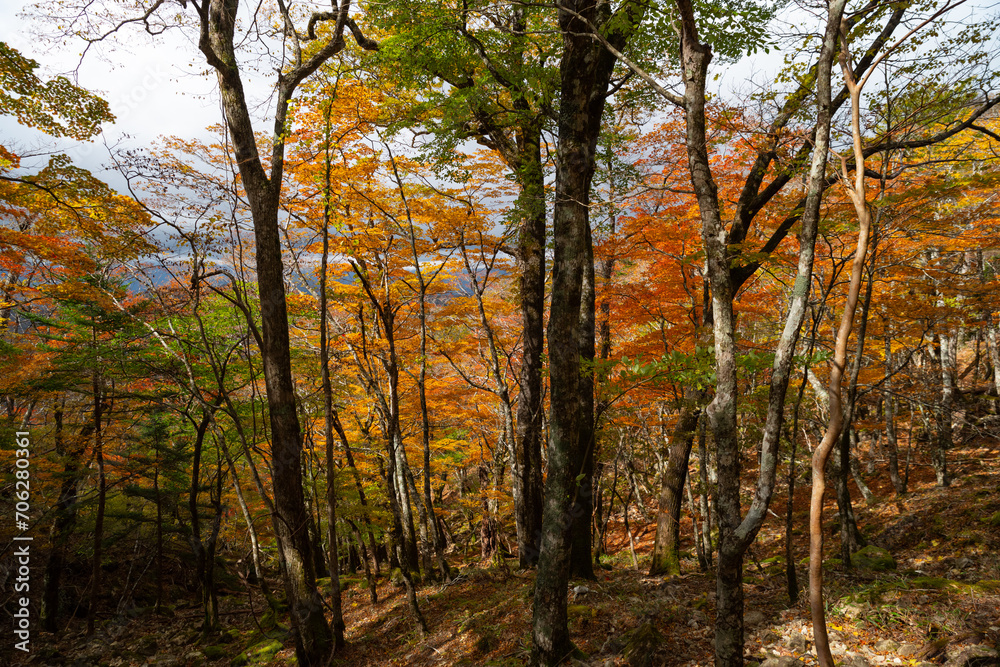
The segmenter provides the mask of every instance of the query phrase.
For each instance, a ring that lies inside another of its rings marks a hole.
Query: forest
[[[63,0],[24,7],[36,53],[0,41],[0,112],[25,133],[0,136],[0,663],[84,667],[244,665],[713,665],[725,667],[1000,665],[1000,200],[1000,11],[968,0],[558,0],[386,0],[382,2],[267,0]],[[138,145],[108,140],[117,120],[106,98],[34,60],[51,50],[107,61],[108,74],[173,35],[186,51],[156,54],[190,62],[212,94],[198,133]],[[66,148],[87,144],[102,154],[103,171]],[[743,74],[752,55],[776,64],[772,75]]]

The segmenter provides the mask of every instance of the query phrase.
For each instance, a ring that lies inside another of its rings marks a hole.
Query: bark
[[[947,465],[947,454],[953,445],[952,426],[956,371],[956,347],[957,337],[943,333],[939,335],[940,348],[938,359],[940,364],[941,384],[941,400],[935,411],[936,427],[935,447],[932,460],[937,486],[946,487],[951,483]]]
[[[560,95],[553,231],[554,248],[551,308],[548,329],[550,384],[550,403],[548,461],[540,554],[534,596],[532,665],[559,665],[571,653],[566,614],[570,551],[570,529],[581,510],[576,478],[583,468],[588,442],[581,441],[581,379],[580,319],[584,273],[591,251],[589,247],[589,200],[592,177],[595,169],[597,141],[615,57],[592,37],[592,31],[603,29],[611,19],[610,5],[583,0],[571,0],[559,7],[559,23],[564,41],[560,67]],[[622,48],[646,10],[629,2],[622,6],[605,40]]]
[[[825,186],[825,162],[828,143],[831,104],[830,75],[843,2],[835,0],[816,72],[818,110],[813,157],[802,218],[799,262],[785,323],[777,348],[770,382],[767,415],[760,447],[760,468],[754,500],[744,519],[740,505],[740,454],[736,424],[736,391],[735,318],[733,311],[734,282],[729,245],[735,242],[722,223],[717,187],[713,179],[707,148],[705,110],[707,69],[712,50],[699,41],[694,9],[689,0],[678,0],[688,163],[692,185],[698,201],[712,302],[712,316],[716,362],[716,394],[706,411],[717,447],[718,483],[716,502],[720,537],[716,592],[716,665],[741,665],[743,660],[743,606],[742,567],[744,554],[762,525],[773,490],[777,463],[777,445],[782,425],[784,402],[796,344],[808,301],[820,200]],[[732,229],[745,234],[743,217]],[[754,189],[748,178],[747,188]]]
[[[874,280],[874,264],[870,261],[867,266],[865,295],[861,305],[861,311],[857,320],[857,341],[854,360],[851,365],[847,397],[844,410],[845,414],[836,462],[836,491],[840,521],[841,557],[845,569],[850,569],[851,565],[850,555],[867,544],[857,525],[848,483],[856,465],[856,459],[852,455],[852,444],[856,444],[856,431],[852,428],[858,392],[857,388],[859,374],[863,359]],[[873,253],[876,246],[877,225],[882,213],[878,213],[871,222],[871,248]],[[858,485],[864,495],[867,488],[857,474]]]
[[[330,194],[331,188],[331,173],[330,118],[331,108],[328,104],[325,121],[324,218],[323,222],[319,293],[320,327],[320,337],[319,346],[324,414],[324,428],[327,477],[327,492],[329,553],[328,557],[331,587],[332,632],[335,652],[345,645],[344,633],[345,625],[342,608],[338,551],[336,470],[334,448],[334,413],[329,351],[327,277],[329,254],[329,234],[331,206]]]
[[[658,509],[655,537],[649,574],[671,576],[680,574],[679,524],[684,486],[688,470],[690,454],[701,412],[701,402],[705,392],[689,389],[667,444],[667,465],[663,477]]]
[[[900,476],[898,458],[898,444],[895,420],[895,398],[892,392],[892,380],[895,373],[893,366],[893,356],[891,346],[891,337],[887,317],[884,322],[885,329],[884,338],[884,355],[885,373],[883,407],[886,430],[886,450],[889,461],[889,474],[891,482],[897,494],[906,493],[906,486]]]
[[[997,328],[992,321],[987,323],[987,344],[990,363],[993,369],[993,375],[992,380],[994,396],[1000,396],[1000,347],[998,347],[997,334]],[[993,401],[993,413],[1000,414],[1000,399]]]
[[[192,457],[191,482],[188,497],[188,511],[191,523],[189,541],[195,557],[195,567],[202,603],[206,631],[214,629],[214,624],[218,619],[218,609],[213,605],[214,593],[212,589],[213,561],[207,554],[206,545],[202,538],[201,521],[198,498],[201,485],[201,466],[204,440],[212,418],[211,408],[204,408],[201,419],[195,423],[195,436]],[[213,407],[217,407],[222,402],[220,398]]]
[[[102,423],[104,406],[102,398],[103,382],[95,369],[92,382],[93,396],[93,429],[95,458],[98,472],[98,501],[94,532],[94,551],[92,563],[92,571],[87,622],[87,636],[93,635],[94,631],[99,596],[101,592],[103,531],[107,486],[104,466],[103,447],[103,432]]]
[[[582,273],[579,343],[581,374],[579,385],[580,398],[579,439],[581,461],[577,476],[576,502],[573,512],[573,521],[571,532],[570,577],[595,580],[593,564],[592,533],[593,501],[596,437],[595,377],[594,364],[596,349],[596,278],[589,218],[584,228],[585,237]]]
[[[82,475],[80,461],[86,449],[86,445],[94,430],[94,421],[84,425],[76,439],[78,445],[71,450],[67,450],[65,446],[63,424],[63,404],[57,404],[54,411],[55,431],[54,437],[56,454],[64,460],[59,496],[56,507],[56,515],[50,535],[51,550],[46,564],[43,594],[43,613],[42,628],[49,632],[57,632],[60,613],[59,594],[61,587],[62,572],[65,566],[65,554],[69,538],[76,523],[77,486]]]
[[[523,127],[518,134],[522,160],[518,175],[521,190],[516,208],[522,215],[518,246],[519,291],[522,322],[522,357],[519,380],[520,392],[518,396],[515,447],[513,466],[515,513],[520,569],[534,567],[537,563],[540,545],[543,503],[542,460],[541,454],[543,401],[542,358],[544,347],[545,244],[545,209],[544,178],[541,159],[541,131],[537,122]]]
[[[705,556],[704,567],[706,571],[712,567],[714,550],[712,540],[712,507],[710,501],[709,468],[711,467],[709,451],[707,447],[707,423],[704,415],[699,421],[699,465],[700,507],[702,515],[702,531],[703,549]]]

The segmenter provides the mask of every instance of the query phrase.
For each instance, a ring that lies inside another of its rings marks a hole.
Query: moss
[[[895,561],[887,550],[870,545],[860,550],[851,556],[851,561],[854,568],[875,571],[880,571],[895,570],[897,566]]]
[[[921,576],[913,579],[909,582],[909,587],[916,589],[926,589],[943,590],[953,586],[959,583],[945,578]]]
[[[1000,591],[1000,580],[983,580],[971,585],[973,589],[976,589],[982,592],[994,593]]]
[[[225,657],[228,652],[225,646],[207,646],[202,649],[202,652],[208,660],[217,660]]]
[[[232,667],[241,667],[244,665],[258,664],[263,665],[271,661],[274,657],[283,647],[282,643],[276,640],[271,639],[267,639],[253,646],[234,658],[231,662]]]

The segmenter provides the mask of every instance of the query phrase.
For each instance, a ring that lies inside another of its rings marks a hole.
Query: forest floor
[[[916,665],[943,661],[956,644],[978,644],[987,652],[1000,645],[1000,467],[996,446],[953,451],[951,488],[935,488],[929,465],[911,468],[909,493],[897,497],[885,479],[868,480],[879,501],[867,506],[854,495],[859,527],[874,543],[889,550],[898,567],[888,571],[825,569],[825,590],[832,647],[839,665]],[[360,577],[345,577],[344,603],[348,647],[334,658],[333,665],[380,667],[411,665],[524,666],[529,658],[533,572],[518,572],[509,560],[506,567],[467,565],[452,583],[422,586],[417,594],[431,633],[419,639],[401,590],[382,578],[374,606]],[[652,526],[639,524],[636,546],[640,568],[635,570],[623,526],[614,526],[608,549],[614,553],[595,580],[570,582],[586,589],[570,595],[570,638],[587,657],[573,660],[577,665],[708,665],[712,663],[714,576],[700,572],[696,558],[684,559],[682,576],[665,579],[644,574],[653,537]],[[192,602],[178,601],[169,615],[123,614],[107,620],[93,637],[85,637],[82,626],[72,625],[65,634],[38,636],[28,664],[86,667],[237,665],[294,665],[294,653],[285,628],[263,613],[267,606],[256,593],[233,592],[222,597],[223,636],[204,637],[198,630],[201,609]],[[801,594],[797,603],[789,605],[783,554],[785,497],[775,496],[772,511],[745,565],[746,655],[754,661],[792,655],[808,665],[816,664],[806,597],[808,484],[800,481],[795,500],[793,539]],[[836,557],[840,547],[833,527],[837,507],[828,492],[826,558]],[[683,527],[691,543],[688,518]]]

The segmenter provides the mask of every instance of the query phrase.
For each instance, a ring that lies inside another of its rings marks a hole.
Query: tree
[[[534,598],[532,664],[557,665],[571,653],[566,614],[570,550],[570,530],[575,516],[585,510],[578,500],[583,487],[577,483],[593,442],[583,440],[583,421],[592,424],[593,414],[585,414],[581,405],[581,370],[586,351],[579,347],[587,332],[582,329],[581,312],[593,312],[593,303],[583,303],[584,274],[594,272],[588,207],[591,183],[596,164],[596,147],[616,57],[591,35],[607,30],[607,42],[619,53],[642,22],[646,7],[629,2],[612,12],[610,6],[586,1],[560,5],[558,17],[563,43],[560,77],[560,97],[553,233],[554,248],[550,315],[547,334],[550,363],[550,404],[548,460],[541,544]],[[592,334],[586,337],[593,344]]]
[[[270,419],[272,476],[275,500],[274,530],[277,537],[299,663],[303,665],[325,665],[334,645],[315,583],[316,579],[303,496],[301,466],[302,437],[292,380],[287,311],[279,223],[280,198],[283,182],[286,127],[289,105],[299,85],[345,46],[344,31],[348,27],[360,45],[371,48],[375,44],[363,35],[350,15],[350,1],[346,0],[332,12],[317,12],[310,16],[306,35],[298,33],[288,7],[279,2],[283,35],[290,45],[291,61],[280,61],[273,120],[273,142],[268,166],[264,165],[258,148],[244,86],[244,77],[238,59],[237,19],[240,7],[239,0],[205,0],[191,3],[198,32],[197,44],[207,64],[216,71],[225,119],[233,142],[233,148],[254,223],[261,316],[261,350]],[[103,40],[128,23],[146,24],[156,11],[166,11],[166,3],[158,2],[141,15],[129,17],[90,39]],[[333,22],[333,29],[319,37],[315,28]]]

